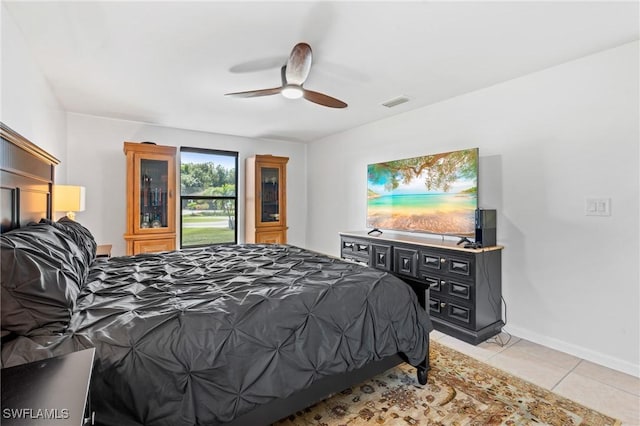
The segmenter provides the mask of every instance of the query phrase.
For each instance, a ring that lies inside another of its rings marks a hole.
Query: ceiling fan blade
[[[312,60],[312,51],[310,46],[306,43],[298,43],[293,49],[287,62],[285,70],[286,74],[286,84],[302,85],[306,80],[310,71]]]
[[[348,107],[346,103],[337,99],[321,93],[304,89],[303,90],[303,97],[308,100],[317,104],[329,107],[336,108],[343,108]]]
[[[273,88],[256,90],[240,92],[230,93],[225,94],[225,96],[241,97],[244,98],[256,97],[272,95],[280,93],[282,88],[278,86],[277,88]]]
[[[287,59],[284,55],[283,57],[268,57],[254,60],[242,63],[233,66],[228,70],[232,73],[249,73],[267,70],[277,68],[281,66],[286,63]]]

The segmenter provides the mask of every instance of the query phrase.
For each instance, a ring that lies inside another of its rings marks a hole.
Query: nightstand
[[[104,257],[108,258],[111,257],[111,253],[112,245],[110,244],[105,244],[103,245],[98,245],[97,248],[96,253],[96,257]]]
[[[95,349],[91,348],[51,358],[1,369],[1,415],[2,425],[71,425],[78,426],[93,425],[93,415],[89,406],[89,388],[93,364]]]

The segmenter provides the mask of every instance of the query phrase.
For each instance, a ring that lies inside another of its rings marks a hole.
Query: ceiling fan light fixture
[[[240,92],[228,93],[226,95],[242,98],[249,98],[281,94],[286,98],[291,99],[296,99],[303,98],[308,101],[325,107],[336,108],[346,108],[347,104],[340,100],[319,92],[317,92],[303,88],[311,67],[312,59],[312,54],[310,46],[306,43],[298,43],[294,47],[286,64],[282,66],[280,70],[282,86],[265,89],[253,90]]]
[[[284,86],[281,91],[281,93],[285,98],[292,99],[298,99],[302,97],[303,95],[303,91],[301,86],[288,84],[290,85],[288,85]]]

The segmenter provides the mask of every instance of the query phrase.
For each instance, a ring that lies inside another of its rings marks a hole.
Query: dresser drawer
[[[350,254],[357,254],[363,256],[368,256],[370,248],[370,244],[366,241],[362,241],[349,239],[342,239],[342,252]]]
[[[449,258],[446,263],[447,263],[449,273],[467,276],[471,274],[472,263],[473,263],[471,259],[461,259]]]
[[[393,263],[392,256],[392,250],[390,245],[371,244],[371,265],[376,268],[383,270],[390,271],[392,270]]]
[[[442,267],[446,261],[446,258],[436,252],[426,252],[421,250],[419,260],[420,258],[420,266],[419,264],[421,270],[432,270],[438,271],[442,269]]]
[[[459,325],[471,329],[475,327],[475,315],[473,306],[455,301],[438,295],[430,294],[429,301],[429,313],[434,317],[442,319]]]
[[[348,238],[343,238],[341,241],[341,257],[355,260],[361,262],[369,264],[371,245],[368,241]]]
[[[473,286],[470,284],[462,282],[450,281],[446,281],[446,292],[450,297],[455,298],[466,300],[468,301],[472,299],[473,293]]]
[[[394,271],[399,274],[411,277],[418,277],[418,267],[417,265],[418,251],[413,249],[405,248],[399,248],[395,247],[393,250],[394,264]]]
[[[467,256],[463,253],[459,254],[451,251],[447,252],[435,249],[423,249],[419,251],[419,262],[418,266],[421,271],[442,274],[445,276],[458,276],[471,277],[475,272],[475,263],[474,256]]]

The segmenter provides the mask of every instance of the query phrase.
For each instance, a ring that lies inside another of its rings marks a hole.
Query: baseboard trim
[[[514,336],[528,340],[569,354],[586,360],[636,377],[640,378],[640,366],[617,358],[576,345],[571,344],[564,342],[538,334],[529,330],[511,325],[507,325],[502,329],[506,332]]]

